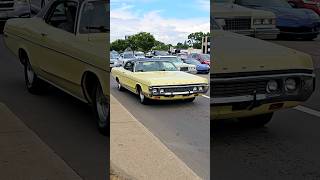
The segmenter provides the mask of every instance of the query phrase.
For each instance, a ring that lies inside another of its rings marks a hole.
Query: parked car
[[[130,52],[123,52],[120,57],[120,61],[123,66],[128,60],[132,60],[137,58],[135,57],[133,52],[129,51]]]
[[[292,7],[297,8],[301,8],[310,9],[317,13],[319,16],[320,14],[320,0],[288,0],[289,3]]]
[[[136,58],[140,59],[138,58],[142,59],[140,58],[145,58],[145,54],[144,53],[140,51],[138,51],[134,52],[135,59]]]
[[[106,51],[108,39],[109,27],[108,22],[110,18],[106,16],[108,6],[107,2],[101,0],[81,1],[70,1],[50,0],[48,7],[32,18],[17,18],[8,20],[5,26],[4,33],[4,40],[7,47],[19,58],[21,63],[24,67],[24,72],[26,87],[29,92],[33,94],[41,93],[49,83],[50,84],[89,104],[93,107],[98,128],[104,134],[108,133],[109,121],[109,76],[110,72],[108,66],[109,53]]]
[[[210,66],[210,54],[202,54],[196,53],[192,53],[190,54],[189,54],[188,58],[190,58],[198,60],[201,64],[206,64]]]
[[[122,65],[122,63],[120,61],[120,56],[119,55],[114,53],[110,53],[110,69],[114,67],[118,67]]]
[[[178,53],[177,56],[178,57],[182,60],[184,60],[188,59],[188,54],[186,53]]]
[[[207,64],[201,64],[198,60],[194,59],[187,59],[183,61],[187,64],[191,64],[196,66],[197,73],[202,74],[208,74],[210,71],[210,66]]]
[[[274,112],[283,109],[295,107],[304,102],[310,97],[315,89],[315,77],[313,64],[311,56],[301,52],[269,42],[221,30],[213,18],[211,20],[213,31],[213,65],[211,68],[210,84],[211,102],[211,119],[215,120],[236,118],[242,122],[256,126],[263,126],[271,120]]]
[[[0,31],[2,32],[4,26],[7,20],[12,18],[16,18],[31,17],[35,15],[39,12],[40,9],[37,7],[28,3],[28,1],[24,0],[7,0],[3,1],[0,1]]]
[[[276,25],[280,30],[280,37],[289,38],[287,37],[308,40],[312,40],[316,38],[320,32],[320,17],[316,13],[311,10],[307,9],[297,9],[290,6],[288,2],[281,0],[266,0],[262,1],[252,0],[236,0],[235,3],[244,6],[256,9],[270,11],[276,14],[277,19],[276,20]]]
[[[216,20],[224,30],[230,31],[245,35],[251,36],[262,39],[276,39],[279,33],[279,29],[276,28],[275,23],[275,14],[269,11],[257,10],[237,5],[232,2],[235,0],[213,0],[212,9],[212,14],[215,16]]]
[[[152,100],[185,100],[191,102],[198,96],[207,92],[208,88],[208,80],[204,78],[184,72],[178,71],[175,65],[171,61],[151,58],[152,59],[141,59],[131,60],[127,61],[124,67],[118,67],[112,69],[112,77],[117,81],[119,90],[123,90],[125,88],[130,91],[138,95],[142,104],[148,104]]]
[[[177,67],[179,71],[182,71],[191,73],[195,73],[197,72],[196,70],[196,66],[194,65],[184,63],[182,60],[175,56],[154,56],[153,58],[157,59],[166,60],[171,62]]]

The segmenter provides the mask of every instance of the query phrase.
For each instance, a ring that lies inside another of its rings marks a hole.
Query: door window
[[[74,29],[75,25],[77,8],[77,3],[72,1],[68,1],[60,2],[58,1],[57,3],[52,6],[51,10],[49,10],[49,14],[47,17],[46,22],[54,27],[64,30],[71,33],[74,33]]]

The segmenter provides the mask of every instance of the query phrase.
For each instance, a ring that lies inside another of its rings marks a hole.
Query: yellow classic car
[[[123,67],[117,67],[113,68],[111,72],[117,83],[119,91],[125,88],[134,93],[138,95],[142,104],[148,104],[152,98],[152,100],[183,100],[191,102],[198,96],[207,92],[208,90],[208,80],[204,78],[184,72],[178,70],[176,66],[170,61],[152,58],[153,59],[143,59],[131,60],[127,61]]]
[[[30,93],[35,94],[40,93],[44,90],[48,83],[62,90],[83,101],[92,105],[95,113],[99,130],[106,135],[109,125],[109,71],[107,47],[109,28],[108,6],[107,2],[100,0],[50,0],[50,2],[42,9],[38,15],[32,18],[23,18],[11,19],[6,23],[4,31],[5,44],[19,59],[24,68],[26,87]]]
[[[211,120],[236,118],[243,122],[254,125],[261,126],[269,122],[272,118],[273,112],[282,109],[295,107],[308,99],[315,89],[315,77],[312,59],[309,55],[298,51],[265,41],[221,30],[221,29],[213,17],[211,20],[212,25],[213,41],[212,54],[213,52],[213,67],[211,73],[211,85],[210,89],[211,97]]]

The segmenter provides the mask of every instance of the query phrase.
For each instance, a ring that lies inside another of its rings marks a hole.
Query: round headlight
[[[199,88],[195,87],[194,86],[193,91],[197,91],[198,89]]]
[[[158,90],[156,89],[154,89],[152,90],[153,94],[157,94]]]
[[[296,80],[292,78],[288,78],[285,82],[285,87],[286,91],[292,91],[296,90],[297,86]]]
[[[164,93],[164,89],[160,89],[160,92],[161,94]]]
[[[201,85],[199,88],[199,91],[203,91],[203,87]]]
[[[269,92],[270,93],[278,90],[278,82],[274,80],[270,80],[267,84],[267,92]]]

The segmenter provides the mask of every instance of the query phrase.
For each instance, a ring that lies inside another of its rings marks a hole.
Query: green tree
[[[155,45],[156,41],[154,37],[154,36],[149,33],[145,32],[140,32],[140,33],[133,35],[128,38],[129,45],[132,50],[134,51],[139,50],[137,49],[144,51],[142,52],[146,53],[152,49]]]
[[[122,52],[128,47],[129,47],[128,41],[127,40],[119,39],[114,41],[110,44],[110,49],[111,51],[114,50],[118,52]]]
[[[166,45],[165,43],[158,41],[156,41],[154,47],[151,49],[155,50],[164,51],[168,51],[170,47],[170,45]]]
[[[188,35],[188,41],[189,45],[196,49],[201,49],[202,43],[202,38],[206,36],[210,36],[210,35],[209,31],[208,33],[198,32],[194,32],[196,33],[190,33],[192,34]]]

